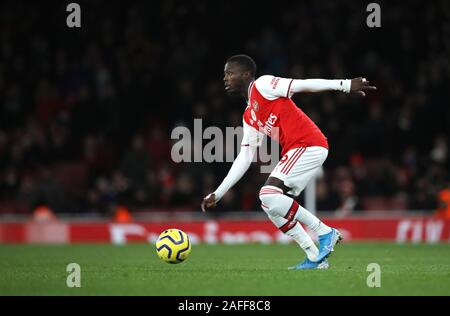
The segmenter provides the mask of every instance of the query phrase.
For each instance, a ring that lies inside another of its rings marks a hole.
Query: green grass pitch
[[[239,296],[282,295],[292,296],[309,295],[450,295],[450,244],[430,245],[401,245],[386,243],[344,243],[337,246],[334,255],[329,259],[331,267],[327,270],[288,271],[287,267],[303,260],[303,253],[295,244],[283,245],[264,245],[258,244],[236,245],[194,245],[190,256],[185,262],[173,265],[162,262],[157,256],[153,244],[138,244],[121,246],[105,245],[0,245],[0,295],[169,295],[174,296],[235,295]],[[66,279],[69,274],[66,270],[67,265],[73,262],[81,266],[81,288],[67,288]],[[381,268],[381,288],[368,288],[366,281],[370,273],[366,270],[369,263],[378,263]]]

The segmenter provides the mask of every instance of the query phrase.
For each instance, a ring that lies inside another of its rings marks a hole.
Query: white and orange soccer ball
[[[174,264],[182,262],[187,259],[191,251],[191,244],[188,235],[184,232],[178,229],[173,228],[165,230],[161,233],[156,243],[156,250],[158,255],[163,261]]]

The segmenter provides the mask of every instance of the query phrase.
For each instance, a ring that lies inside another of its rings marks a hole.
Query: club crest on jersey
[[[260,110],[259,109],[259,105],[257,101],[255,100],[254,99],[253,105],[253,109],[256,111]]]

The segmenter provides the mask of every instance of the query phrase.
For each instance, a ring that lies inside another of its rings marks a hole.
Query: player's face
[[[240,94],[244,86],[245,80],[244,72],[238,64],[232,62],[225,64],[224,73],[224,84],[226,92],[231,95]]]

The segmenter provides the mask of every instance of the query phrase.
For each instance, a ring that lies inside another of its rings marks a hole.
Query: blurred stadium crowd
[[[303,1],[292,6],[259,4],[253,1],[153,1],[127,2],[78,1],[82,9],[82,26],[79,30],[66,28],[65,1],[2,1],[0,12],[0,212],[12,211],[26,213],[44,203],[57,212],[108,213],[119,204],[134,210],[166,208],[198,211],[202,197],[216,188],[229,169],[231,163],[173,163],[170,157],[172,128],[181,125],[192,127],[194,118],[203,118],[203,126],[240,126],[244,101],[230,100],[224,93],[222,80],[224,60],[232,54],[247,53],[257,61],[259,75],[266,74],[297,78],[349,78],[364,75],[379,89],[365,98],[334,93],[296,95],[294,100],[318,125],[328,138],[330,146],[324,177],[318,180],[318,210],[338,210],[344,213],[356,210],[391,209],[435,210],[437,193],[449,185],[450,67],[450,1],[382,1],[382,27],[374,30],[367,27],[365,5],[359,1]],[[223,198],[218,210],[260,210],[257,191],[267,177],[255,164],[240,183]]]

